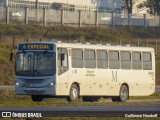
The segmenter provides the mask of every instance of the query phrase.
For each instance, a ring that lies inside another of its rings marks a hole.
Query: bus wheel
[[[128,87],[127,89],[126,85],[122,85],[120,91],[120,95],[118,96],[111,97],[112,101],[115,102],[123,102],[127,101],[128,97]]]
[[[128,87],[127,89],[126,85],[122,85],[120,91],[119,101],[122,102],[123,102],[127,101],[129,93],[128,92]]]
[[[77,85],[76,84],[72,84],[70,90],[70,94],[68,98],[66,99],[71,102],[72,102],[78,99],[79,95],[79,91]]]
[[[39,95],[31,95],[32,101],[37,102],[41,102],[43,99],[43,97]]]

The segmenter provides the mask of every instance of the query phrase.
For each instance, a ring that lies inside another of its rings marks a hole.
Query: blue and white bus
[[[78,43],[72,43],[50,42],[26,42],[18,45],[16,55],[15,80],[16,94],[23,95],[31,95],[33,101],[42,101],[46,97],[66,97],[70,101],[74,101],[80,97],[82,97],[84,101],[93,101],[97,100],[101,97],[105,97],[110,96],[113,101],[119,101],[123,102],[127,100],[131,96],[144,96],[149,95],[155,92],[155,54],[153,48],[145,47],[140,47],[120,46],[84,44]]]

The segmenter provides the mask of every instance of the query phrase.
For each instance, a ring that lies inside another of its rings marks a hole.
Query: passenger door
[[[57,65],[58,69],[58,75],[57,80],[59,81],[57,81],[59,84],[59,94],[62,95],[68,95],[69,93],[69,83],[70,75],[68,71],[69,71],[69,67],[68,56],[68,50],[65,48],[59,48],[57,49],[58,55],[58,62],[57,60],[58,67]]]

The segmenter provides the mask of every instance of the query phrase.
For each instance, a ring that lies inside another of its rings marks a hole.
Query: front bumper
[[[15,88],[17,96],[18,95],[56,95],[56,86],[47,87],[37,88],[32,88],[24,87],[16,86]]]

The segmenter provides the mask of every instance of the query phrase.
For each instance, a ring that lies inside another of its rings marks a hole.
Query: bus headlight
[[[51,86],[55,85],[53,84],[55,83],[50,83]]]
[[[51,87],[55,85],[56,84],[52,82],[47,86],[50,87]]]
[[[19,86],[20,85],[17,81],[16,84],[16,86]]]

